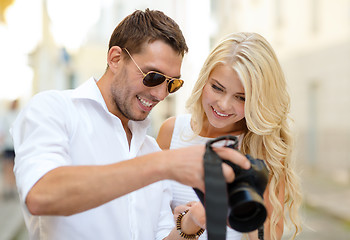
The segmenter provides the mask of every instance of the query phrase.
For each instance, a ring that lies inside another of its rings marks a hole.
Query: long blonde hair
[[[275,53],[270,44],[260,35],[256,33],[236,33],[228,36],[214,48],[206,60],[200,72],[199,77],[185,106],[192,113],[192,126],[195,133],[199,135],[206,117],[202,104],[202,90],[208,80],[210,74],[217,65],[222,64],[232,67],[237,73],[241,80],[245,90],[245,119],[247,130],[242,141],[241,152],[245,154],[249,154],[255,158],[264,159],[270,169],[269,192],[269,199],[274,209],[270,221],[270,231],[271,239],[276,239],[276,228],[278,221],[282,218],[287,221],[283,208],[278,199],[280,178],[285,180],[285,199],[284,203],[289,217],[287,223],[293,223],[295,230],[293,240],[301,229],[299,215],[299,210],[302,200],[299,179],[295,172],[292,158],[293,140],[289,124],[290,97],[288,93],[284,75]]]

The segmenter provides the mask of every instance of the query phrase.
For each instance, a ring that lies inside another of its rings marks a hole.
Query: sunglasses
[[[167,83],[167,89],[169,93],[173,93],[183,86],[184,81],[183,80],[167,76],[161,73],[154,71],[150,71],[145,74],[140,68],[126,48],[123,48],[127,53],[139,70],[143,75],[143,84],[148,87],[153,87],[162,84],[166,79]]]

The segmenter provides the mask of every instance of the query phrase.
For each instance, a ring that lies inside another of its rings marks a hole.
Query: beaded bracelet
[[[182,233],[181,226],[181,221],[183,217],[189,210],[188,209],[178,215],[176,223],[176,228],[179,232],[179,234],[182,238],[187,239],[193,240],[199,238],[199,236],[201,236],[205,230],[202,227],[197,233],[193,234],[187,234],[183,232]]]

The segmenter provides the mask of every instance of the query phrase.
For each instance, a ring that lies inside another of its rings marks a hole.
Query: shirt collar
[[[93,77],[91,77],[84,83],[75,89],[72,94],[72,98],[89,99],[95,101],[99,103],[107,110],[107,107],[105,103],[101,93],[96,83],[97,83],[97,79],[96,81]]]

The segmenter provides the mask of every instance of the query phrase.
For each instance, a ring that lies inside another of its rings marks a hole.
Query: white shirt
[[[109,202],[93,209],[67,217],[61,216],[34,216],[29,213],[24,202],[29,191],[37,181],[49,171],[60,166],[71,165],[98,165],[115,163],[141,155],[160,150],[154,138],[145,135],[149,123],[149,119],[142,121],[129,121],[129,127],[133,133],[129,151],[127,138],[119,118],[109,112],[94,79],[92,78],[75,90],[57,91],[48,91],[37,94],[20,114],[15,123],[12,131],[13,135],[16,154],[15,165],[15,173],[26,224],[31,239],[65,240],[84,239],[122,240],[137,239],[162,239],[167,236],[174,226],[173,216],[170,207],[171,193],[167,180],[155,183]]]
[[[170,146],[170,149],[173,149],[195,145],[205,144],[208,140],[212,140],[212,138],[203,137],[195,134],[192,129],[190,124],[191,120],[191,114],[184,114],[176,117],[173,133]],[[186,204],[192,201],[200,201],[200,200],[192,188],[188,186],[182,184],[175,181],[171,181],[171,185],[173,194],[173,198],[171,204],[173,209],[177,206]],[[242,238],[242,234],[228,227],[227,226],[226,239],[229,240],[239,240]],[[205,231],[203,235],[198,239],[203,240],[207,240],[207,232]],[[241,143],[243,135],[239,136],[239,143]]]

